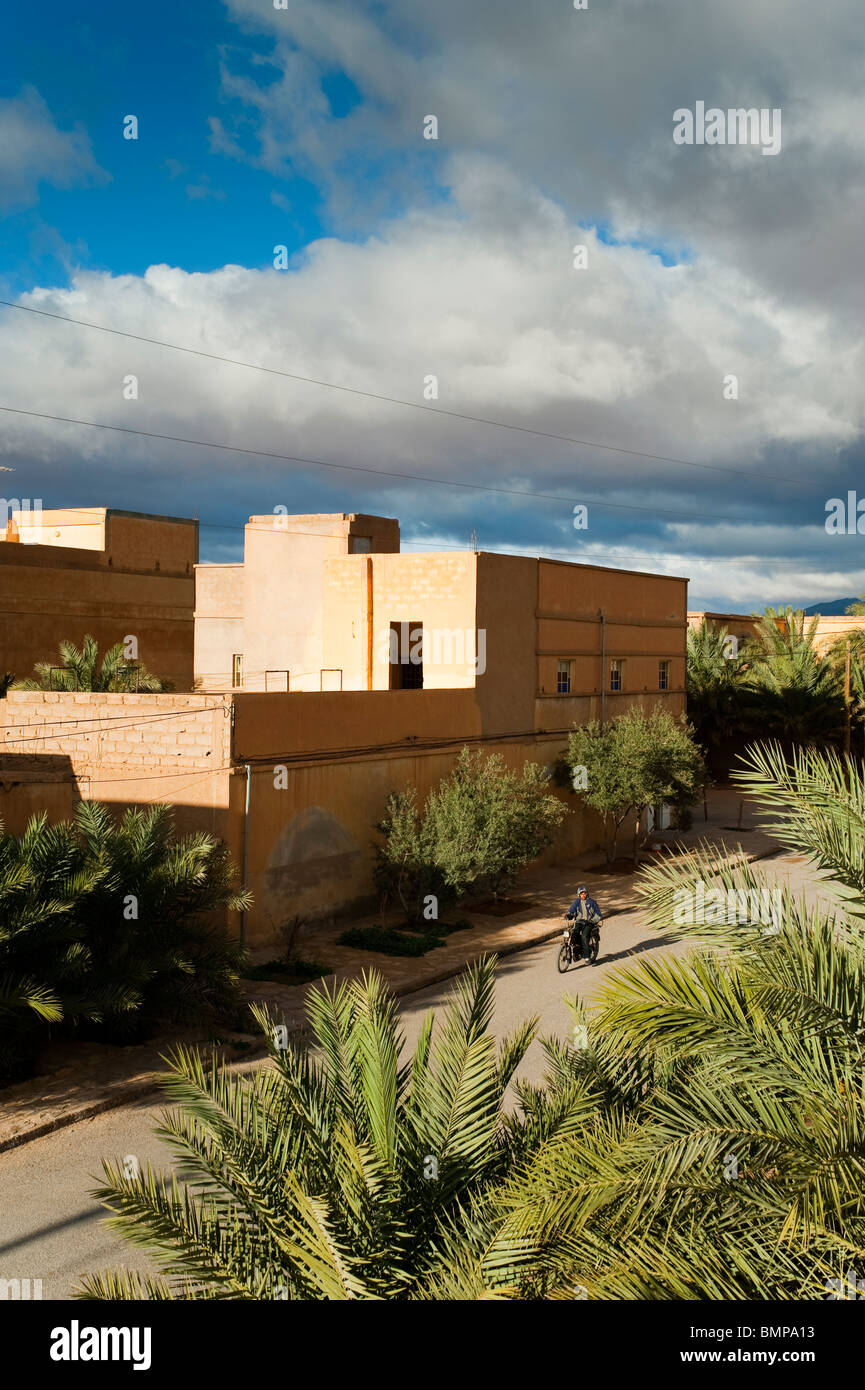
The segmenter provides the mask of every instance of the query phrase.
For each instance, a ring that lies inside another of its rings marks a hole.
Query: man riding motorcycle
[[[588,939],[591,928],[595,924],[600,927],[603,919],[599,905],[596,900],[589,896],[585,885],[579,885],[576,896],[565,915],[565,920],[573,923],[572,932],[572,945],[576,944],[576,933],[579,927],[580,939],[580,956],[587,960],[590,955]]]

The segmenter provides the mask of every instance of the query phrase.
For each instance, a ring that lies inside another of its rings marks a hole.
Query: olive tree
[[[685,718],[676,719],[667,711],[657,708],[647,713],[635,707],[602,727],[596,720],[573,730],[569,737],[566,761],[575,775],[573,784],[585,803],[600,814],[604,828],[607,862],[615,860],[618,837],[627,818],[633,818],[635,825],[633,853],[637,858],[639,819],[648,806],[671,802],[681,809],[694,804],[708,778],[703,757]]]

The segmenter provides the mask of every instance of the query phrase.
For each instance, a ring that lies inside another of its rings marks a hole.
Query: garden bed
[[[472,924],[465,919],[452,923],[404,924],[400,926],[388,926],[376,925],[351,928],[342,933],[337,943],[360,950],[377,951],[389,955],[419,957],[436,948],[445,945],[448,936],[458,931],[469,929]]]

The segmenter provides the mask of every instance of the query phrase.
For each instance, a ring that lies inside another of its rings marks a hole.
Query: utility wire
[[[637,511],[663,517],[672,516],[703,520],[753,523],[753,515],[737,515],[664,509],[633,504],[613,503],[586,496],[577,499],[525,489],[503,488],[471,483],[460,480],[338,463],[184,437],[172,436],[156,432],[27,410],[0,404],[0,410],[17,415],[172,442],[281,461],[400,480],[456,488],[489,494],[523,497],[557,502],[567,505],[588,503],[602,509]]]
[[[55,320],[214,361],[403,407],[443,416],[595,449],[702,470],[729,473],[759,481],[751,471],[726,466],[706,464],[577,438],[485,417],[481,417],[309,377],[293,372],[236,359],[78,319],[10,301],[0,300],[0,306]],[[799,485],[810,485],[810,479],[786,477],[782,475],[763,473],[763,478]]]

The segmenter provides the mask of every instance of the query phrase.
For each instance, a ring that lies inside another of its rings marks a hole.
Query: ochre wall
[[[323,687],[322,668],[334,664],[324,658],[324,640],[322,619],[324,567],[329,558],[348,555],[359,537],[368,541],[373,552],[399,551],[399,524],[395,519],[341,513],[302,515],[267,514],[250,518],[244,533],[244,562],[240,569],[242,621],[219,624],[213,616],[219,612],[220,589],[215,566],[201,567],[196,603],[196,689],[230,689],[232,652],[243,655],[243,689],[261,691],[282,688],[283,671],[290,671],[290,690],[318,691]],[[232,600],[232,618],[236,618],[236,595]]]
[[[178,807],[178,825],[185,829],[197,827],[226,838],[231,735],[230,698],[189,694],[140,695],[12,692],[0,704],[0,775],[10,831],[35,809],[33,787],[44,781],[47,790],[45,807],[51,815],[68,814],[78,799],[98,800],[119,806],[167,801]],[[25,789],[16,795],[13,784]]]
[[[476,587],[477,555],[468,553],[454,555],[371,554],[328,559],[324,567],[323,666],[342,670],[343,690],[389,690],[391,681],[389,633],[391,623],[422,623],[424,632],[423,689],[471,689],[475,683],[474,648],[476,625]],[[371,686],[367,685],[371,657]]]
[[[104,523],[106,549],[92,549],[81,544],[82,534],[68,512],[42,513],[44,534],[59,527],[61,517],[67,517],[68,535],[75,545],[0,542],[0,608],[5,616],[0,633],[0,673],[11,670],[20,680],[29,677],[37,661],[59,662],[58,646],[65,638],[80,647],[86,634],[94,636],[101,651],[130,635],[137,638],[139,659],[156,675],[183,691],[191,688],[193,676],[193,631],[194,567],[197,556],[197,524],[193,522],[131,516],[109,512]],[[82,528],[94,540],[100,539],[102,523],[90,523]]]
[[[815,643],[818,651],[823,654],[840,638],[850,637],[855,631],[865,629],[865,616],[849,615],[819,615],[815,639]],[[806,619],[806,630],[810,620]]]
[[[376,822],[382,818],[389,793],[415,785],[420,801],[452,770],[462,744],[457,740],[446,749],[375,755],[371,757],[291,764],[281,776],[274,766],[255,765],[251,773],[248,883],[256,898],[248,920],[248,941],[253,945],[275,940],[280,928],[297,916],[314,921],[348,913],[353,903],[368,909],[377,904],[372,881]],[[567,792],[551,788],[570,810],[554,844],[540,862],[566,863],[576,854],[601,843],[598,819]],[[484,741],[484,753],[499,752],[507,766],[519,771],[527,759],[547,765],[564,750],[564,740]],[[232,803],[235,819],[243,814],[246,787],[245,774],[232,778]]]
[[[232,654],[243,652],[243,566],[239,564],[198,564],[195,569],[194,654],[195,688],[216,691],[229,691],[232,686]]]
[[[271,694],[239,693],[235,695],[234,761],[238,763],[312,753],[339,756],[352,749],[374,749],[380,746],[457,738],[477,738],[482,732],[480,709],[474,691],[413,691]]]

